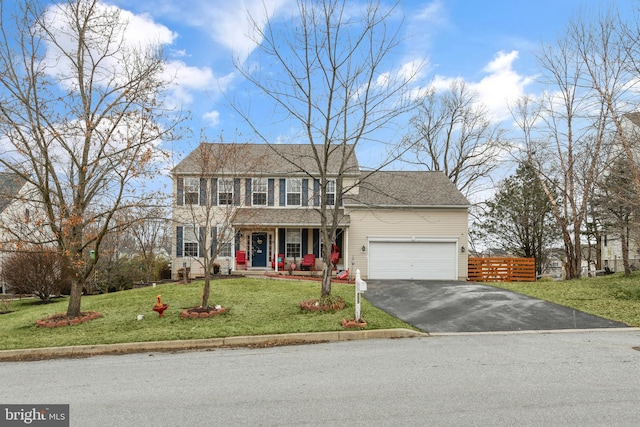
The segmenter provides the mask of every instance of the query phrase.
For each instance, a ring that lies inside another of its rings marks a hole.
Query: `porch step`
[[[232,274],[241,275],[252,277],[255,277],[264,276],[266,272],[269,272],[273,270],[266,268],[250,268],[246,270],[239,269],[232,272]]]

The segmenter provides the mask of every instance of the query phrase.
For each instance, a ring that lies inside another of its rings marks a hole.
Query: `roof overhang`
[[[233,221],[233,225],[237,227],[240,226],[253,227],[260,226],[283,227],[321,227],[321,213],[317,210],[306,207],[296,208],[279,208],[271,207],[269,208],[245,208],[239,209]],[[339,213],[338,225],[342,227],[346,227],[350,225],[350,220],[349,216],[344,214],[342,208]]]

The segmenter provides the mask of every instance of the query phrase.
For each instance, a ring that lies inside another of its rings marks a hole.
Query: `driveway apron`
[[[510,331],[611,328],[627,327],[626,324],[605,319],[566,307],[488,285],[459,281],[430,281],[404,280],[384,281],[372,280],[367,282],[368,288],[363,296],[375,306],[423,331],[435,333]],[[366,320],[366,311],[362,315]]]

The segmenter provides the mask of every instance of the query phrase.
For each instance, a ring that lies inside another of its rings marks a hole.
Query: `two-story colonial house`
[[[215,223],[206,228],[219,233],[211,239],[225,239],[217,254],[219,264],[233,269],[242,268],[266,270],[287,268],[275,261],[281,255],[286,265],[301,261],[306,254],[314,254],[318,261],[315,268],[320,270],[323,244],[335,245],[339,253],[338,269],[360,269],[366,279],[432,279],[467,280],[468,201],[442,172],[362,171],[354,154],[345,163],[339,157],[329,158],[326,178],[327,186],[325,201],[330,209],[337,209],[338,232],[336,242],[323,242],[321,236],[320,181],[312,146],[307,144],[285,144],[276,146],[263,144],[201,144],[173,169],[173,219],[175,226],[173,241],[172,267],[175,278],[182,267],[189,266],[192,276],[203,276],[202,264],[197,262],[204,254],[202,226],[197,223],[213,217]],[[238,265],[238,254],[246,257],[246,264]],[[342,183],[343,192],[339,195],[337,181]],[[222,162],[213,161],[212,157],[226,160]],[[214,215],[204,214],[212,210],[217,211]],[[340,155],[338,149],[332,156]]]

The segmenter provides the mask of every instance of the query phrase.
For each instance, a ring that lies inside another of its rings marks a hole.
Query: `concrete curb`
[[[601,328],[579,329],[563,329],[543,330],[545,329],[535,330],[509,331],[491,331],[469,332],[433,332],[429,333],[429,336],[434,337],[459,336],[474,335],[507,335],[530,334],[552,334],[575,333],[591,333],[614,332],[640,332],[640,328],[636,327],[625,327],[623,328]]]
[[[370,339],[388,339],[399,338],[428,337],[430,334],[406,329],[382,329],[378,330],[352,330],[306,333],[262,335],[256,336],[238,336],[206,339],[126,343],[39,348],[32,349],[0,350],[0,362],[23,361],[31,361],[64,358],[89,357],[100,355],[113,355],[146,352],[159,352],[197,350],[238,347],[265,347],[330,342]]]

